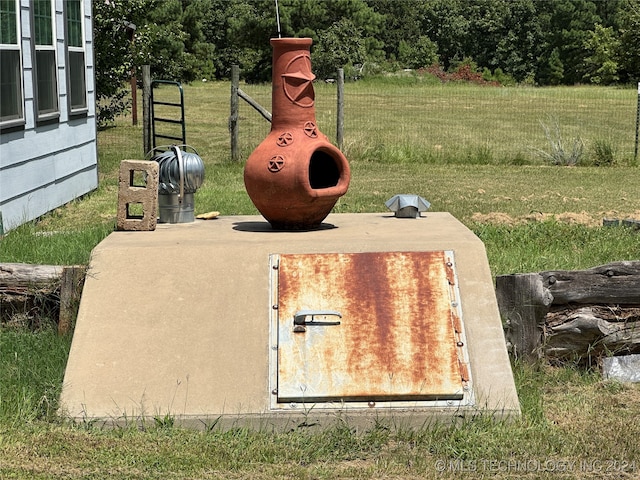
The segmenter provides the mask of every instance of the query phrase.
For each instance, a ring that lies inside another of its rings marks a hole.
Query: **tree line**
[[[279,24],[276,20],[276,0],[93,0],[97,88],[100,122],[109,121],[125,107],[126,90],[123,84],[135,66],[150,64],[153,77],[183,81],[228,79],[232,63],[240,65],[243,77],[248,82],[269,81],[271,61],[270,37],[310,37],[314,40],[311,53],[314,72],[319,78],[333,77],[337,68],[344,68],[346,78],[357,78],[405,69],[434,69],[450,73],[463,66],[502,83],[525,83],[533,85],[626,84],[640,80],[640,0],[278,0]]]

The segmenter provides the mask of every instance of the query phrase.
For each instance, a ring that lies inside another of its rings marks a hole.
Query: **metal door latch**
[[[306,331],[306,326],[325,326],[340,325],[341,321],[316,321],[314,316],[337,316],[338,318],[342,318],[342,314],[338,311],[326,310],[299,310],[294,315],[294,327],[293,331],[297,333],[302,333]],[[311,316],[311,321],[306,319]]]

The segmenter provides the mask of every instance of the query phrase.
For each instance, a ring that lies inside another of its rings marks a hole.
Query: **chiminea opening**
[[[312,154],[309,163],[309,182],[312,189],[321,189],[333,187],[337,185],[340,179],[340,170],[334,157],[321,149],[318,149]]]

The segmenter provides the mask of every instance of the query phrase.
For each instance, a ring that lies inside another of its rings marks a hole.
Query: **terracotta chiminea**
[[[270,40],[273,48],[272,99],[272,124],[270,133],[252,153],[247,160],[244,172],[244,180],[247,193],[256,207],[269,223],[276,229],[307,229],[320,225],[340,197],[346,193],[350,180],[350,169],[346,157],[319,130],[316,123],[313,81],[315,77],[312,72],[309,51],[312,42],[311,38],[279,38]]]

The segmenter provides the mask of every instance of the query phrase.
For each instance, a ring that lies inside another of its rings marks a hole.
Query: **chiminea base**
[[[323,228],[323,222],[330,213],[338,198],[315,198],[311,209],[306,205],[291,205],[282,207],[275,211],[271,211],[270,207],[266,206],[261,209],[261,212],[274,230],[282,230],[311,231]]]
[[[330,213],[340,197],[346,193],[350,178],[350,169],[345,156],[322,135],[305,143],[301,129],[291,129],[292,147],[276,150],[276,156],[272,149],[276,144],[278,137],[277,133],[271,133],[250,156],[245,166],[244,181],[247,193],[258,210],[269,223],[277,230],[311,230],[319,226]]]

